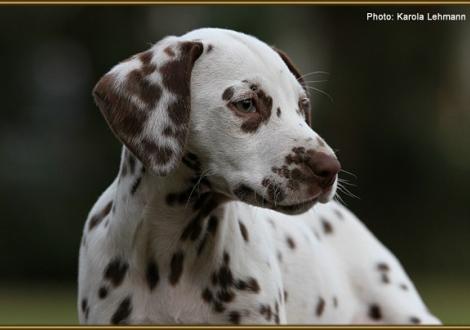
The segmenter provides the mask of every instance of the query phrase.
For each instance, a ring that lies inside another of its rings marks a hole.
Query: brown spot
[[[281,117],[281,110],[278,106],[276,113],[279,118]]]
[[[136,164],[136,160],[134,156],[129,152],[127,150],[126,154],[127,156],[127,160],[129,167],[129,172],[132,176],[133,175],[135,170]]]
[[[337,308],[338,306],[338,300],[336,296],[334,296],[333,299],[333,304],[334,308]]]
[[[199,257],[203,251],[207,241],[208,233],[206,232],[200,242],[197,249],[197,254]]]
[[[120,258],[116,257],[108,264],[104,271],[104,278],[110,281],[116,287],[118,287],[122,282],[126,274],[129,267],[128,263],[124,261],[123,262]]]
[[[173,154],[173,150],[166,146],[160,146],[156,144],[156,143],[152,141],[144,138],[141,142],[142,150],[143,150],[142,157],[143,161],[147,164],[151,164],[154,163],[158,165],[164,165],[170,161]]]
[[[283,293],[284,298],[284,302],[287,302],[288,298],[288,293],[285,289]]]
[[[225,250],[223,253],[223,260],[224,264],[228,264],[230,261],[230,256]]]
[[[147,283],[151,291],[155,288],[159,281],[159,274],[158,267],[155,261],[154,262],[153,260],[148,263],[146,273],[146,277]]]
[[[402,290],[407,291],[408,290],[408,286],[406,284],[402,283],[401,282],[400,287]]]
[[[235,295],[233,291],[231,290],[223,289],[217,292],[217,298],[219,301],[226,302],[231,302],[235,297]]]
[[[117,90],[115,86],[116,79],[113,74],[105,74],[96,85],[93,91],[95,101],[110,127],[117,137],[124,142],[129,149],[133,151],[137,151],[137,145],[133,142],[133,138],[141,132],[144,124],[148,117],[148,109],[138,109],[130,100],[127,96]],[[125,85],[123,90],[128,89]]]
[[[166,63],[160,68],[160,72],[162,75],[162,79],[163,83],[168,90],[174,94],[183,97],[182,102],[188,104],[190,99],[189,98],[190,94],[189,85],[193,64],[202,53],[203,49],[203,45],[199,42],[192,42],[186,41],[179,44],[181,53],[178,59]],[[190,108],[186,109],[186,111]]]
[[[212,215],[212,217],[211,215],[208,222],[207,231],[210,233],[214,236],[215,236],[217,230],[218,224],[218,219],[217,217]]]
[[[326,145],[323,140],[319,137],[317,137],[317,141],[318,143],[321,147],[325,147]],[[340,212],[336,210],[334,210],[337,212]]]
[[[270,201],[274,202],[275,203],[282,202],[286,197],[284,190],[281,185],[278,184],[273,182],[268,178],[264,178],[262,181],[262,186],[266,187],[268,198],[269,196]]]
[[[89,222],[88,230],[90,231],[91,230],[100,223],[102,222],[102,221],[109,213],[110,212],[113,205],[113,201],[110,201],[101,211],[93,216],[92,217]]]
[[[173,128],[169,126],[166,126],[162,132],[163,135],[166,136],[173,136],[174,134]]]
[[[242,235],[242,236],[245,241],[246,242],[250,241],[249,240],[248,232],[245,225],[240,221],[239,222],[240,231]]]
[[[277,251],[277,258],[279,262],[282,262],[282,253],[279,251]]]
[[[421,322],[421,320],[417,317],[413,316],[409,318],[409,321],[414,324],[420,324]]]
[[[279,305],[277,301],[275,303],[275,313],[273,313],[274,317],[275,323],[278,324],[280,323],[279,312]]]
[[[102,299],[106,298],[108,293],[108,289],[104,286],[103,286],[99,288],[98,295],[99,298]]]
[[[226,101],[230,101],[234,94],[234,89],[233,87],[229,87],[225,89],[222,95],[222,99]]]
[[[127,174],[127,164],[125,163],[124,162],[121,166],[120,173],[120,177],[125,177]]]
[[[131,299],[129,296],[127,297],[121,301],[117,309],[113,315],[111,319],[111,323],[114,324],[125,324],[132,311]]]
[[[132,185],[131,190],[131,195],[134,195],[135,194],[137,190],[140,185],[142,178],[143,177],[139,177],[137,178],[136,178]]]
[[[214,301],[213,306],[213,310],[217,313],[221,313],[226,310],[225,309],[225,308],[222,303],[218,301]]]
[[[201,224],[202,218],[203,217],[199,214],[193,218],[185,228],[181,236],[181,240],[184,241],[188,239],[188,237],[191,241],[195,241],[199,236],[202,230]]]
[[[202,299],[207,303],[208,303],[212,302],[213,298],[212,292],[207,288],[206,287],[202,293]]]
[[[256,104],[257,111],[250,114],[246,116],[248,118],[242,123],[241,128],[243,132],[249,133],[253,133],[257,131],[261,124],[266,123],[269,119],[271,115],[272,105],[272,98],[266,94],[262,89],[258,89],[256,95],[257,95]]]
[[[147,79],[147,75],[153,72],[156,68],[155,66],[151,66],[145,67],[145,66],[141,69],[135,69],[128,73],[126,82],[125,83],[126,92],[134,96],[138,97],[141,101],[145,103],[146,107],[144,110],[149,111],[153,110],[156,106],[162,95],[162,90],[160,86],[152,83]]]
[[[207,53],[211,52],[213,49],[214,48],[212,44],[209,44],[207,48]]]
[[[260,287],[257,281],[257,280],[252,277],[250,277],[247,281],[239,280],[235,283],[235,287],[240,290],[244,290],[254,292],[252,293],[257,293],[260,291]]]
[[[270,321],[272,316],[272,311],[270,306],[266,304],[267,305],[261,304],[260,307],[260,311],[259,309],[260,314],[264,316],[267,321]]]
[[[175,52],[171,49],[172,48],[168,46],[168,47],[165,48],[164,51],[168,56],[173,57],[175,56]]]
[[[217,274],[217,281],[220,286],[224,288],[225,288],[232,285],[233,283],[233,275],[231,271],[228,267],[224,265],[219,270]]]
[[[86,320],[87,318],[88,320],[89,313],[89,309],[88,302],[86,298],[83,298],[81,302],[81,309],[83,314]]]
[[[381,276],[381,279],[382,283],[387,284],[391,283],[390,282],[390,279],[388,275],[385,273],[384,272]]]
[[[333,228],[330,222],[325,219],[321,219],[323,230],[325,234],[329,234],[333,233]]]
[[[178,282],[182,274],[183,270],[184,254],[182,251],[179,251],[173,255],[171,259],[170,265],[170,269],[169,280],[171,285],[175,286]]]
[[[316,307],[315,312],[316,316],[319,317],[322,315],[325,307],[325,300],[321,297],[319,297]]]
[[[293,237],[287,236],[286,239],[286,241],[290,249],[295,249],[296,247],[295,241],[291,238]]]
[[[218,283],[218,277],[217,272],[213,272],[211,276],[211,282],[213,285],[217,285]]]
[[[138,56],[143,65],[150,65],[150,63],[153,57],[153,52],[150,50],[143,52],[138,54]]]
[[[390,269],[389,265],[383,262],[381,262],[377,264],[377,269],[382,272],[388,272]]]
[[[368,314],[370,318],[374,320],[378,320],[382,319],[382,313],[380,308],[377,304],[373,304],[369,306],[369,310]]]
[[[240,322],[241,316],[239,312],[235,311],[231,311],[229,314],[229,321],[233,324],[240,324]]]

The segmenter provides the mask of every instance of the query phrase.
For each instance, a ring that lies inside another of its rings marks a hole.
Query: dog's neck
[[[189,153],[185,154],[181,165],[166,176],[158,176],[148,170],[127,150],[123,148],[119,174],[116,183],[116,193],[114,198],[113,219],[109,225],[110,235],[116,238],[116,246],[122,254],[135,253],[141,251],[159,256],[159,251],[163,251],[161,258],[168,257],[168,252],[172,251],[192,249],[191,255],[198,256],[204,253],[209,253],[223,237],[227,224],[221,223],[222,216],[215,216],[213,211],[217,209],[215,213],[220,214],[224,212],[224,203],[228,200],[212,191],[209,181],[201,176],[201,170],[199,162],[195,156]]]

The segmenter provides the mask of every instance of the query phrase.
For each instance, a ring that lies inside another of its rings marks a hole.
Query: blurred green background
[[[432,311],[447,324],[470,324],[470,197],[470,7],[424,7],[420,8],[309,6],[162,6],[126,6],[0,7],[1,118],[0,129],[0,324],[73,324],[77,323],[75,299],[79,241],[84,220],[93,203],[117,173],[120,146],[108,129],[91,97],[92,86],[111,66],[170,34],[180,34],[198,27],[212,26],[236,29],[256,36],[286,51],[303,72],[326,71],[309,76],[312,86],[330,94],[333,101],[320,92],[312,91],[313,126],[336,150],[344,168],[357,176],[344,175],[354,186],[349,189],[360,198],[343,197],[346,203],[401,260]],[[469,22],[366,22],[367,11],[382,12],[418,12],[465,13]]]

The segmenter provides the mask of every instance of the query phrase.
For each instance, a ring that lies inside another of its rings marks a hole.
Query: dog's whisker
[[[341,204],[347,206],[347,204],[338,193],[339,192],[337,192],[334,197],[334,201],[335,200]]]
[[[309,89],[313,90],[325,96],[329,99],[331,103],[334,103],[334,101],[330,94],[329,94],[326,92],[320,89],[310,86],[306,85],[305,87]]]
[[[356,175],[353,173],[343,169],[341,169],[340,172],[347,174],[355,178],[356,179],[357,179],[357,175]]]
[[[343,184],[346,185],[356,187],[357,185],[353,183],[346,179],[340,178],[338,178],[338,182]]]
[[[188,206],[191,199],[192,195],[197,188],[200,184],[202,180],[206,177],[210,176],[210,170],[206,170],[205,172],[202,172],[198,179],[198,180],[194,186],[193,187],[189,195],[185,205],[185,209]]]
[[[352,198],[361,199],[356,195],[354,194],[345,187],[340,183],[338,183],[338,190],[348,196]]]
[[[296,79],[299,80],[304,79],[305,77],[317,74],[323,74],[328,75],[331,73],[324,71],[312,71],[314,72],[310,72],[302,75],[298,78]]]
[[[309,86],[311,86],[308,84],[319,83],[327,82],[330,80],[326,79],[322,79],[324,80],[314,80],[304,81],[304,85]]]

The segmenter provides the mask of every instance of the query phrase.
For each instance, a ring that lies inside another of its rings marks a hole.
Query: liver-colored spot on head
[[[388,272],[390,269],[389,265],[384,262],[379,262],[377,265],[377,269],[382,272]]]
[[[241,127],[242,130],[248,133],[253,133],[257,131],[261,124],[266,123],[269,119],[271,115],[272,107],[273,102],[271,97],[264,92],[263,90],[258,88],[256,91],[257,99],[256,105],[257,107],[257,111],[249,116],[247,120],[244,121]]]
[[[222,95],[222,99],[226,101],[230,101],[234,94],[234,89],[233,87],[229,87],[225,89]]]
[[[164,50],[164,51],[168,56],[173,57],[175,56],[175,54],[173,50],[170,47],[166,47]]]

